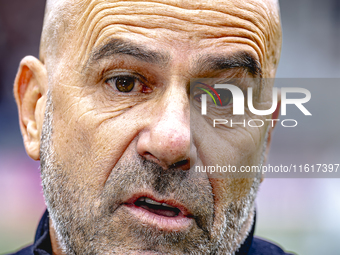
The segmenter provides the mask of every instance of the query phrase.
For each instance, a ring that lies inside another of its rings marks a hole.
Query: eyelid
[[[206,92],[200,91],[200,93],[194,92],[195,90],[196,92],[196,88],[202,86],[202,84],[206,84],[213,88],[215,84],[230,84],[236,86],[240,89],[241,89],[245,97],[247,96],[248,91],[248,87],[255,87],[253,86],[248,86],[246,81],[244,80],[246,79],[240,78],[235,79],[233,78],[227,78],[224,77],[220,78],[207,78],[193,82],[191,86],[191,92],[189,93],[195,93],[192,95],[202,94]],[[209,81],[209,80],[213,80],[214,81]]]
[[[114,84],[115,80],[121,77],[131,77],[135,79],[135,85],[131,92],[127,93],[130,94],[134,92],[136,93],[141,92],[143,86],[149,87],[149,86],[145,84],[147,83],[145,77],[137,73],[125,70],[113,70],[109,72],[107,73],[109,74],[103,75],[103,79],[105,83],[117,92],[122,93],[124,93],[118,90]],[[109,83],[112,82],[112,84]]]
[[[208,92],[207,99],[207,103],[213,104],[212,105],[212,107],[223,108],[228,108],[232,107],[233,103],[233,97],[229,89],[217,89],[215,90],[213,85],[205,83],[199,82],[195,82],[192,90],[191,91],[193,100],[200,101],[200,96],[203,94],[207,94]],[[222,90],[224,90],[227,92],[229,92],[227,105],[222,103],[225,103],[226,95],[222,95]],[[219,96],[215,96],[217,92]],[[218,84],[218,82],[215,83]]]
[[[103,75],[103,79],[106,83],[109,80],[121,77],[133,77],[137,80],[138,80],[143,83],[147,79],[141,75],[137,73],[124,70],[120,71],[119,70],[115,70],[115,71],[110,72],[106,75]]]

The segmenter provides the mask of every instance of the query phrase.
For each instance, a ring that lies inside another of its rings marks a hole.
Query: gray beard
[[[135,156],[135,160],[127,162],[123,160],[119,161],[111,172],[102,192],[96,193],[89,187],[72,181],[65,170],[63,162],[59,162],[57,153],[53,149],[52,133],[53,129],[53,107],[50,93],[48,93],[45,116],[42,131],[40,154],[42,183],[48,211],[57,235],[58,242],[64,253],[69,255],[84,254],[138,254],[138,251],[150,251],[158,254],[234,254],[246,237],[251,227],[253,218],[254,202],[260,181],[260,175],[256,176],[249,193],[241,200],[224,205],[218,219],[214,214],[214,199],[209,179],[193,177],[189,171],[172,170],[166,171],[154,163],[144,160],[140,156]],[[176,199],[185,205],[190,204],[196,216],[195,220],[198,227],[186,232],[170,233],[144,226],[119,210],[119,205],[124,194],[131,194],[138,191],[140,187],[152,188],[156,192],[164,195],[173,194]]]

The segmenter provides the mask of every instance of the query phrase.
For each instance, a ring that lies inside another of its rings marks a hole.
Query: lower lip
[[[161,230],[171,232],[178,232],[183,231],[189,228],[193,221],[193,219],[185,216],[180,212],[176,217],[168,217],[155,214],[141,207],[139,207],[133,204],[124,204],[123,206],[133,215],[137,217],[143,224],[147,224],[151,226],[153,226]]]

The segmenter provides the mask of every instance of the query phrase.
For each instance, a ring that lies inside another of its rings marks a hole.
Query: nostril
[[[171,165],[169,168],[177,168],[188,165],[189,164],[189,160],[183,160],[179,161]]]
[[[157,158],[151,153],[147,151],[145,152],[144,152],[142,156],[146,159],[149,160]]]
[[[145,160],[156,163],[157,164],[161,165],[162,162],[156,157],[151,153],[147,151],[142,154],[144,155],[141,155]],[[164,165],[163,167],[165,167]]]

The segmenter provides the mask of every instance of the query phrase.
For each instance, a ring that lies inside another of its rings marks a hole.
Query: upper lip
[[[125,204],[134,204],[141,198],[148,198],[153,200],[159,203],[170,205],[170,206],[175,207],[180,210],[182,214],[186,217],[192,217],[192,214],[183,204],[176,200],[172,198],[163,198],[159,196],[155,196],[155,195],[149,192],[139,192],[141,193],[136,193],[134,194],[124,202],[122,203]]]

